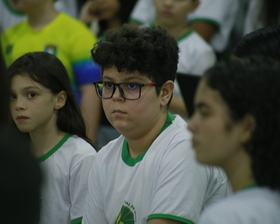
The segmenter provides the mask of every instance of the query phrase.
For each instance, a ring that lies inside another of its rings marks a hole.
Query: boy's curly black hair
[[[152,28],[144,27],[137,27],[125,24],[120,28],[111,30],[106,33],[106,38],[97,42],[91,52],[93,60],[102,67],[102,70],[115,66],[120,71],[133,72],[137,71],[145,75],[154,82],[159,83],[163,83],[169,80],[174,81],[176,75],[178,60],[178,55],[179,49],[176,41],[173,37],[169,36],[165,30],[157,26]]]

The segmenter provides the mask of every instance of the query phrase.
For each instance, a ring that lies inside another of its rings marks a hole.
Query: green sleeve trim
[[[135,23],[139,25],[143,25],[145,24],[141,21],[133,18],[129,18],[129,22],[131,22]]]
[[[194,18],[196,19],[192,19],[188,22],[190,23],[199,22],[206,22],[211,23],[217,27],[218,27],[219,30],[221,28],[221,24],[214,20],[206,18]]]
[[[148,220],[153,219],[157,219],[155,218],[162,219],[168,219],[177,221],[182,222],[188,224],[196,224],[193,221],[186,219],[182,217],[175,216],[170,214],[162,214],[158,213],[160,214],[152,214],[148,216]]]
[[[70,224],[80,224],[82,222],[82,218],[84,217],[81,217],[74,219],[70,221]]]
[[[10,12],[12,12],[12,13],[17,15],[20,16],[24,16],[25,14],[19,11],[14,10],[9,3],[8,0],[5,0],[3,1],[5,5],[6,5]]]
[[[42,162],[46,160],[47,159],[59,149],[72,135],[73,134],[66,134],[51,150],[42,156],[41,157],[37,157],[37,161],[40,162]]]

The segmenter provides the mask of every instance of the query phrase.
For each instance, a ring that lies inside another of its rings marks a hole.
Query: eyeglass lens
[[[128,99],[139,99],[140,97],[140,93],[141,89],[139,84],[135,83],[125,83],[117,84],[109,82],[103,82],[97,84],[98,90],[99,95],[103,98],[111,98],[116,90],[117,85],[119,88],[119,90],[123,98]]]

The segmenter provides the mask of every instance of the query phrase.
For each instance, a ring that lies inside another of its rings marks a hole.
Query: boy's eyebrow
[[[142,78],[137,76],[132,75],[130,76],[124,78],[124,79],[126,82],[131,80],[135,80],[144,81]],[[104,75],[102,79],[114,80],[113,79],[112,77],[105,76]]]

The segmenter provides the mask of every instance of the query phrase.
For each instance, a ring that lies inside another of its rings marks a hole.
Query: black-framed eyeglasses
[[[116,83],[104,81],[96,81],[98,82],[93,82],[96,88],[97,95],[101,98],[106,99],[111,99],[116,90],[116,87],[118,87],[121,94],[124,99],[131,100],[136,100],[140,98],[141,96],[141,88],[147,86],[158,86],[162,84],[157,84],[154,82],[145,84],[133,83]]]

